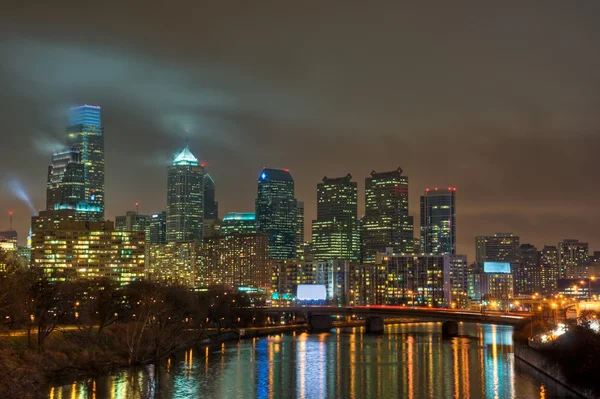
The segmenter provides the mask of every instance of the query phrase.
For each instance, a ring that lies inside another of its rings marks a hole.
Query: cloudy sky
[[[297,2],[227,2],[219,6],[200,1],[37,1],[3,3],[0,24],[0,215],[15,210],[14,224],[22,237],[29,228],[31,212],[45,205],[45,180],[51,153],[64,141],[67,107],[84,103],[101,105],[105,130],[107,216],[111,219],[140,203],[140,212],[158,212],[166,207],[166,166],[189,134],[191,149],[206,165],[216,181],[221,212],[253,210],[257,177],[263,166],[289,168],[295,178],[297,198],[305,201],[308,222],[316,215],[316,185],[323,176],[335,177],[350,173],[359,183],[361,210],[364,206],[364,179],[371,170],[384,171],[402,167],[409,177],[411,213],[418,219],[418,198],[426,187],[457,186],[458,251],[473,256],[474,236],[509,231],[536,245],[553,244],[564,238],[580,238],[600,250],[600,183],[599,172],[600,130],[600,3],[595,1],[483,2],[422,2],[407,6],[395,2],[333,1]],[[0,216],[0,229],[8,227],[8,216]]]

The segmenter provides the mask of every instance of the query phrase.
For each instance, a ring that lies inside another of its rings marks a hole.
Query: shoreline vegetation
[[[529,346],[529,338],[544,334],[556,328],[556,321],[545,319],[529,320],[516,327],[513,336],[516,356],[543,373],[584,397],[600,397],[600,380],[596,377],[600,366],[600,334],[596,329],[599,315],[591,311],[584,311],[578,318],[567,321],[567,332],[551,342],[533,347]]]
[[[265,312],[251,310],[250,305],[262,306],[259,298],[254,298],[236,290],[229,290],[223,287],[211,287],[206,291],[195,293],[183,287],[169,286],[147,282],[134,282],[123,287],[108,279],[77,281],[66,277],[65,281],[50,282],[40,269],[14,267],[0,273],[0,397],[33,397],[37,389],[52,380],[103,375],[124,367],[137,366],[157,362],[181,350],[220,341],[223,337],[237,335],[237,329],[249,326],[265,326]]]

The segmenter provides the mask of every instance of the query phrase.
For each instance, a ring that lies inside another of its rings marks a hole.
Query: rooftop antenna
[[[13,230],[12,225],[12,219],[13,211],[9,211],[9,230],[11,231]]]
[[[140,215],[139,214],[139,202],[137,202],[135,203],[136,207],[136,214]]]
[[[186,133],[185,144],[185,148],[188,148],[189,142],[189,138],[187,132],[188,134],[188,129],[185,129]]]

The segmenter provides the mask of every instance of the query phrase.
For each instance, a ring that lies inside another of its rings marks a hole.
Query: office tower
[[[514,286],[514,296],[529,295],[542,291],[541,273],[539,252],[536,247],[530,244],[522,244],[517,248],[516,253],[517,266],[513,272]]]
[[[297,225],[296,235],[296,239],[297,259],[303,259],[304,255],[304,222],[305,224],[304,215],[304,201],[297,201],[296,213]]]
[[[213,178],[207,173],[204,178],[204,220],[218,219],[218,203],[215,199],[215,183]]]
[[[540,268],[541,292],[545,295],[551,295],[557,293],[559,275],[560,267],[559,269],[558,250],[557,246],[544,246],[543,250],[539,253],[540,261],[539,260]]]
[[[444,254],[444,264],[447,265],[447,273],[446,278],[449,278],[449,283],[445,280],[445,284],[449,284],[449,293],[447,295],[450,306],[456,308],[466,308],[467,304],[468,290],[468,278],[470,270],[468,266],[466,255]]]
[[[492,236],[476,236],[476,261],[482,267],[485,261],[500,262],[515,262],[516,251],[519,246],[519,237],[515,236],[511,233],[497,233]]]
[[[146,231],[146,240],[147,244],[166,244],[166,235],[167,215],[165,210],[160,213],[152,214]]]
[[[53,211],[41,211],[39,216],[32,217],[32,264],[36,267],[44,268],[44,274],[52,281],[63,281],[73,278],[89,279],[98,278],[109,278],[118,282],[122,285],[145,278],[145,262],[144,258],[145,246],[143,232],[126,232],[116,231],[112,222],[108,221],[104,222],[80,221],[76,220],[75,210],[55,210]]]
[[[455,198],[456,188],[449,187],[446,189],[426,189],[425,195],[421,196],[420,202],[421,218],[421,252],[426,253],[441,254],[445,253],[456,254],[456,228],[455,205]]]
[[[86,202],[85,187],[85,173],[84,164],[80,163],[80,153],[74,150],[70,150],[53,154],[52,159],[52,163],[48,168],[46,207],[47,210],[54,210],[57,205],[68,205],[75,207],[81,202]]]
[[[349,174],[344,177],[338,178],[323,178],[322,183],[317,184],[317,220],[313,220],[312,227],[313,248],[315,260],[321,261],[334,260],[341,260],[358,261],[360,256],[359,226],[357,216],[357,200],[358,194],[357,183],[351,181],[352,176]]]
[[[269,255],[272,260],[287,260],[296,258],[296,237],[297,225],[296,212],[297,202],[294,196],[294,181],[288,170],[265,168],[261,173],[258,180],[258,193],[256,201],[256,215],[257,231],[267,233],[269,237]]]
[[[265,233],[244,234],[240,233],[207,238],[204,241],[203,253],[204,285],[224,285],[234,287],[253,287],[268,291],[271,283],[271,264],[268,257],[269,236]]]
[[[172,242],[164,244],[149,244],[147,276],[150,281],[158,282],[169,285],[178,285],[190,288],[196,288],[203,285],[201,263],[199,260],[201,256],[201,242],[190,241],[186,242]]]
[[[387,248],[392,248],[393,253],[412,253],[414,249],[413,222],[412,218],[408,213],[408,177],[402,175],[403,169],[399,168],[394,171],[378,173],[372,170],[371,176],[365,179],[365,214],[362,231],[363,251],[363,262],[374,263],[377,253],[385,252]]]
[[[167,242],[203,241],[203,221],[204,205],[203,201],[204,187],[204,168],[200,166],[197,159],[190,151],[186,142],[186,147],[179,153],[175,157],[172,164],[168,169],[167,218]]]
[[[223,236],[227,235],[242,234],[252,234],[257,232],[256,221],[256,216],[254,212],[229,212],[223,219],[220,229]]]
[[[559,279],[584,279],[588,277],[588,269],[590,261],[589,254],[589,248],[588,243],[580,242],[575,239],[566,239],[558,243],[558,261],[560,269]]]
[[[104,214],[105,176],[104,164],[105,160],[104,153],[104,134],[103,127],[101,123],[101,109],[99,106],[83,105],[70,109],[69,124],[67,131],[68,136],[67,143],[69,148],[79,153],[79,162],[83,164],[85,201],[92,207],[98,207],[99,211],[97,219],[104,220]]]
[[[117,216],[115,219],[115,229],[118,231],[141,231],[145,232],[149,226],[152,218],[148,215],[141,215],[136,211],[127,211],[125,216]]]

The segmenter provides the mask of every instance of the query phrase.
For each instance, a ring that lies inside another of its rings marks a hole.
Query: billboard
[[[325,300],[327,295],[326,285],[318,284],[298,284],[297,287],[297,299],[302,301],[306,301]]]
[[[484,264],[484,273],[511,273],[511,271],[510,262],[505,262],[485,261]]]

